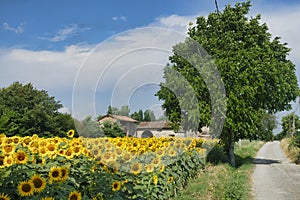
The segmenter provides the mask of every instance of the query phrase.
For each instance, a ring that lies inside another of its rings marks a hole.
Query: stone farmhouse
[[[169,122],[165,121],[160,121],[140,122],[135,120],[129,117],[125,116],[114,115],[108,114],[99,119],[99,123],[100,127],[102,125],[104,121],[116,122],[122,126],[127,137],[128,136],[141,138],[158,137],[185,137],[185,134],[183,130],[176,132],[172,129]],[[187,134],[188,136],[197,137],[210,137],[208,133],[209,132],[209,128],[207,127],[203,127],[201,132],[207,135],[201,135],[199,134],[195,135],[195,133],[189,132]]]

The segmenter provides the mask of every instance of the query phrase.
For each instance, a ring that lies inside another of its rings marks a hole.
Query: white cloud
[[[71,113],[69,108],[67,107],[63,107],[59,109],[58,112],[65,114],[70,114]]]
[[[119,21],[117,20],[121,21],[126,22],[127,18],[124,16],[117,17],[119,16],[113,16],[112,19],[114,21]]]
[[[300,20],[296,20],[300,18],[300,5],[298,6],[279,9],[275,11],[269,11],[265,13],[262,13],[262,21],[264,22],[268,25],[270,33],[274,36],[280,36],[282,42],[286,42],[288,43],[288,47],[292,48],[292,51],[290,52],[290,56],[293,60],[299,64],[300,64],[300,59],[299,55],[300,49],[300,39],[299,35],[300,29]]]
[[[77,34],[81,32],[83,32],[90,29],[91,28],[82,28],[80,27],[76,24],[72,24],[72,25],[64,27],[64,28],[57,31],[53,36],[49,37],[40,37],[40,39],[44,39],[48,40],[52,42],[58,42],[66,40],[69,37]]]
[[[14,32],[17,34],[20,34],[24,32],[24,23],[21,23],[18,27],[14,27],[10,26],[7,22],[4,22],[3,25],[3,29],[6,30]]]
[[[74,45],[66,47],[64,51],[59,52],[51,51],[34,51],[22,49],[1,50],[0,59],[1,72],[0,75],[0,88],[15,81],[19,81],[24,83],[31,82],[37,87],[50,91],[52,95],[56,96],[66,90],[72,91],[74,86],[74,104],[76,106],[71,109],[72,113],[79,118],[83,116],[94,114],[94,109],[93,105],[96,93],[104,93],[112,90],[116,87],[115,94],[124,95],[118,97],[121,99],[127,98],[134,88],[141,86],[147,82],[153,82],[157,84],[162,80],[162,70],[168,60],[173,45],[183,40],[186,36],[170,29],[160,28],[141,28],[122,33],[103,42],[97,46],[84,46]],[[121,101],[112,100],[110,101],[117,103]],[[68,108],[72,105],[66,105]]]
[[[165,17],[161,17],[156,19],[155,22],[152,23],[148,26],[160,27],[164,27],[172,29],[183,33],[187,33],[189,26],[190,22],[191,23],[195,24],[196,18],[203,14],[198,14],[200,15],[186,16],[172,15]]]
[[[127,18],[125,16],[121,16],[120,19],[121,21],[125,22]]]
[[[291,50],[289,55],[289,59],[296,65],[296,73],[298,80],[298,85],[300,82],[300,39],[299,35],[300,29],[300,21],[298,20],[300,17],[300,5],[298,6],[291,6],[287,7],[279,8],[275,10],[270,10],[266,12],[262,12],[262,21],[266,23],[269,27],[269,31],[273,37],[277,36],[281,36],[281,42],[286,42],[289,44],[287,45]],[[300,115],[300,111],[297,106],[298,102],[292,103],[292,107],[293,107],[291,111],[287,111],[281,112],[277,114],[279,125],[281,122],[281,118],[291,112],[295,111],[297,115]],[[280,124],[277,129],[273,132],[278,133],[282,130]]]
[[[120,104],[128,104],[132,95],[137,89],[142,87],[147,84],[158,84],[162,79],[163,68],[167,62],[173,46],[185,38],[189,22],[195,22],[196,18],[202,14],[191,16],[184,16],[174,15],[158,18],[147,27],[128,31],[114,36],[98,45],[87,46],[77,45],[67,46],[64,51],[59,52],[51,51],[34,51],[22,49],[0,50],[0,64],[1,68],[0,79],[0,87],[6,86],[14,81],[31,82],[39,88],[52,91],[51,94],[56,96],[55,92],[59,93],[64,90],[70,90],[74,89],[73,104],[72,112],[76,117],[82,118],[87,115],[93,115],[95,110],[95,94],[101,93],[107,95],[113,90],[112,96],[108,96],[111,103]],[[300,58],[297,54],[300,46],[300,42],[296,34],[300,26],[299,22],[292,19],[298,19],[300,11],[298,7],[288,11],[284,11],[277,10],[273,12],[262,13],[262,18],[267,22],[272,33],[282,36],[283,41],[287,41],[294,50],[290,54],[295,63],[300,63]],[[77,33],[81,30],[77,25],[73,25],[59,31],[52,37],[47,39],[54,41],[60,41],[65,39],[69,36]],[[157,102],[152,105],[146,105],[146,108],[157,107]],[[101,104],[105,102],[100,100],[96,104]],[[120,20],[119,16],[111,19]],[[66,105],[69,109],[72,105]],[[108,105],[104,105],[105,109]]]

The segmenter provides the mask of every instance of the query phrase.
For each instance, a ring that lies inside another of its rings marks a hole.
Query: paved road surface
[[[290,163],[290,160],[286,158],[282,150],[278,141],[266,143],[260,150],[254,160],[255,166],[253,176],[253,183],[254,195],[255,199],[260,200],[300,200],[300,166]]]

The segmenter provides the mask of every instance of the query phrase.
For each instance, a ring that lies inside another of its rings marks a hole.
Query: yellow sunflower
[[[40,200],[54,200],[54,198],[52,197],[45,197]]]
[[[34,191],[34,186],[32,182],[26,181],[22,181],[24,182],[20,182],[18,186],[18,192],[20,195],[21,196],[29,196],[33,195]]]
[[[51,185],[53,181],[62,181],[61,176],[62,176],[61,173],[61,169],[58,167],[51,167],[49,174],[49,181]]]
[[[69,168],[67,167],[61,167],[60,169],[61,175],[61,179],[62,181],[66,181],[68,179],[69,173]]]
[[[43,146],[39,148],[39,155],[43,157],[47,155],[47,148],[44,146]]]
[[[9,166],[13,165],[14,163],[14,158],[11,156],[6,156],[3,161],[4,166],[8,167]],[[1,197],[0,199],[1,200]]]
[[[156,151],[156,155],[159,157],[163,157],[165,154],[165,149],[164,148],[160,148],[162,149],[159,149]]]
[[[67,136],[71,138],[74,137],[75,131],[72,129],[67,132]]]
[[[20,137],[18,136],[13,136],[12,138],[13,142],[15,145],[19,144],[20,140]]]
[[[0,200],[10,200],[10,198],[7,194],[1,193],[0,196]]]
[[[122,158],[125,162],[129,162],[130,161],[132,157],[130,153],[126,152],[124,154],[123,152]]]
[[[34,187],[34,192],[38,192],[38,193],[44,190],[46,186],[46,180],[37,174],[36,174],[28,181],[32,183],[33,183]]]
[[[48,154],[49,153],[54,153],[56,149],[56,145],[51,143],[47,145]]]
[[[142,170],[142,165],[139,163],[137,162],[132,164],[130,170],[131,168],[131,173],[135,175],[139,174]]]
[[[26,152],[22,150],[18,150],[18,152],[14,154],[15,160],[16,163],[19,164],[26,164],[28,160],[28,156]]]
[[[29,146],[30,149],[34,148],[38,148],[39,147],[39,143],[38,140],[35,140],[31,141],[31,142]]]
[[[159,166],[159,165],[161,161],[162,160],[158,157],[154,158],[153,157],[152,163],[155,167]]]
[[[168,154],[171,158],[172,157],[176,156],[177,153],[176,153],[175,149],[171,148],[171,150],[170,148]]]
[[[154,185],[157,185],[158,181],[158,176],[155,175],[153,178],[153,181]]]
[[[75,154],[71,148],[67,149],[67,151],[65,153],[65,157],[68,159],[72,159],[73,158]]]
[[[163,165],[162,163],[159,167],[159,171],[162,172],[164,171],[165,167],[164,163]]]
[[[118,156],[122,156],[123,152],[124,151],[120,148],[116,148],[115,150],[115,154]]]
[[[174,178],[171,176],[168,178],[168,183],[172,183]]]
[[[74,191],[70,193],[68,199],[69,200],[81,200],[82,199],[81,194],[81,193],[77,191]]]
[[[12,144],[5,144],[7,145],[3,145],[2,148],[2,152],[5,154],[9,154],[13,153],[15,148],[14,147]]]
[[[28,136],[24,137],[22,139],[21,145],[26,147],[29,146],[29,145],[32,140],[32,138]]]
[[[150,173],[154,171],[154,165],[153,164],[149,164],[144,167],[147,173]]]
[[[120,181],[116,181],[112,183],[112,191],[117,191],[121,189],[121,182]]]

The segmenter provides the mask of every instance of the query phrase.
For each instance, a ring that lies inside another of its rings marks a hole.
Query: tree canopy
[[[120,108],[111,106],[110,104],[108,107],[107,114],[110,114],[124,116],[128,116],[129,118],[130,110],[128,105],[124,105]]]
[[[195,113],[188,113],[187,121],[192,124],[190,128],[197,128],[203,125],[211,123],[213,110],[211,106],[216,103],[212,93],[207,86],[207,82],[203,79],[214,80],[213,74],[207,73],[202,69],[210,69],[212,61],[207,59],[209,56],[203,56],[192,63],[183,58],[183,54],[188,56],[192,60],[198,56],[205,49],[211,57],[221,76],[226,92],[226,116],[220,139],[224,141],[230,163],[235,166],[234,152],[234,142],[243,138],[254,138],[261,123],[263,117],[262,113],[266,113],[273,114],[279,111],[288,110],[292,108],[290,102],[295,100],[299,94],[297,79],[295,73],[295,66],[287,57],[290,51],[286,43],[282,43],[280,37],[272,37],[266,24],[260,22],[262,16],[248,17],[251,5],[250,1],[238,3],[235,6],[227,5],[223,11],[210,13],[207,18],[202,16],[198,17],[195,25],[189,28],[187,40],[174,46],[173,50],[173,54],[170,58],[170,63],[165,69],[164,73],[165,83],[162,83],[160,89],[157,93],[158,98],[164,101],[163,107],[170,120],[175,124],[182,120],[182,106],[186,105],[177,97],[184,97],[186,102],[197,102],[195,108],[188,108]],[[193,94],[184,94],[180,96],[179,90],[170,89],[170,85],[175,86],[171,82],[175,82],[179,85],[187,85],[193,89],[184,91],[193,91]],[[191,40],[199,44],[203,49],[198,48],[190,42]],[[175,79],[174,76],[184,77],[184,79]],[[179,48],[182,54],[177,54]],[[216,116],[221,118],[225,116]]]
[[[291,113],[287,115],[283,117],[282,116],[281,124],[282,128],[282,132],[279,134],[277,138],[280,139],[281,139],[287,136],[291,136],[295,135],[295,133],[299,128],[300,130],[300,120],[299,116],[294,113]]]
[[[57,111],[63,107],[61,103],[48,95],[47,91],[43,90],[38,90],[30,83],[24,85],[18,82],[16,82],[9,86],[10,87],[0,89],[0,132],[11,136],[15,135],[26,136],[37,134],[40,136],[64,136],[67,131],[75,128],[74,122],[72,118],[69,114],[63,114]]]

